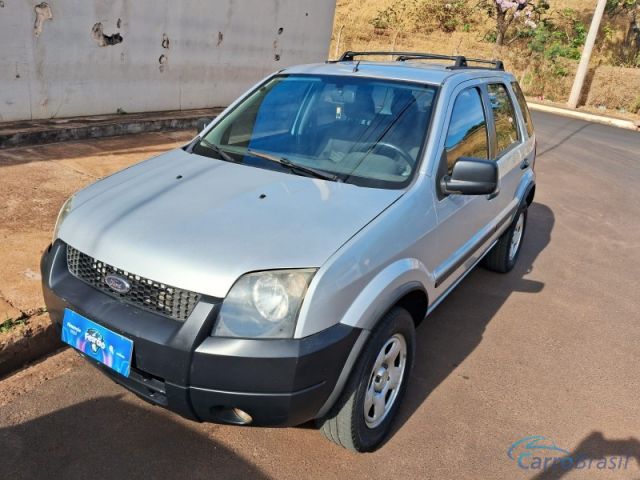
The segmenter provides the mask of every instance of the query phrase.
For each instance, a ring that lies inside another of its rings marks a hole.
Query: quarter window
[[[477,88],[470,88],[460,93],[456,99],[453,109],[445,145],[448,170],[451,174],[454,165],[460,157],[468,157],[484,159],[488,159],[488,141],[486,120],[480,92]]]
[[[513,146],[519,142],[517,119],[509,94],[506,88],[503,84],[488,84],[489,97],[495,125],[497,141],[497,158],[503,154]]]

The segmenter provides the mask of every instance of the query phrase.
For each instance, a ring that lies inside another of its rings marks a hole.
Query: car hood
[[[247,272],[273,269],[319,267],[350,238],[402,195],[402,191],[367,188],[305,177],[221,161],[178,150],[177,149],[119,172],[92,185],[76,194],[71,210],[59,229],[59,237],[75,248],[103,262],[131,273],[169,285],[217,297],[224,297],[238,277]]]

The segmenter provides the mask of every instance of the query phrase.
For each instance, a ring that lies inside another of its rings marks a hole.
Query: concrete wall
[[[48,0],[42,3],[35,0],[0,0],[0,121],[115,113],[120,109],[126,112],[139,112],[224,106],[261,77],[292,64],[324,61],[327,57],[336,0]]]

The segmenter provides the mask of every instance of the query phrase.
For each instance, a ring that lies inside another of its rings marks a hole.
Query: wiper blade
[[[241,161],[237,160],[232,157],[227,153],[219,146],[210,142],[203,138],[200,138],[200,144],[201,144],[217,153],[223,160],[234,163],[241,163]]]
[[[276,163],[286,167],[293,171],[297,170],[311,176],[325,180],[338,181],[339,177],[336,175],[313,168],[292,162],[285,157],[278,156],[262,152],[256,151],[248,148],[246,152],[249,155]]]

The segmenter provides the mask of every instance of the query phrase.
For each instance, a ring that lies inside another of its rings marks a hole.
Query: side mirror
[[[198,133],[202,132],[209,124],[213,120],[210,118],[201,118],[196,121],[197,133]]]
[[[497,191],[499,177],[498,166],[495,161],[484,160],[466,157],[461,157],[455,164],[451,175],[443,177],[440,183],[441,189],[444,194],[481,195],[488,195],[493,194]]]

